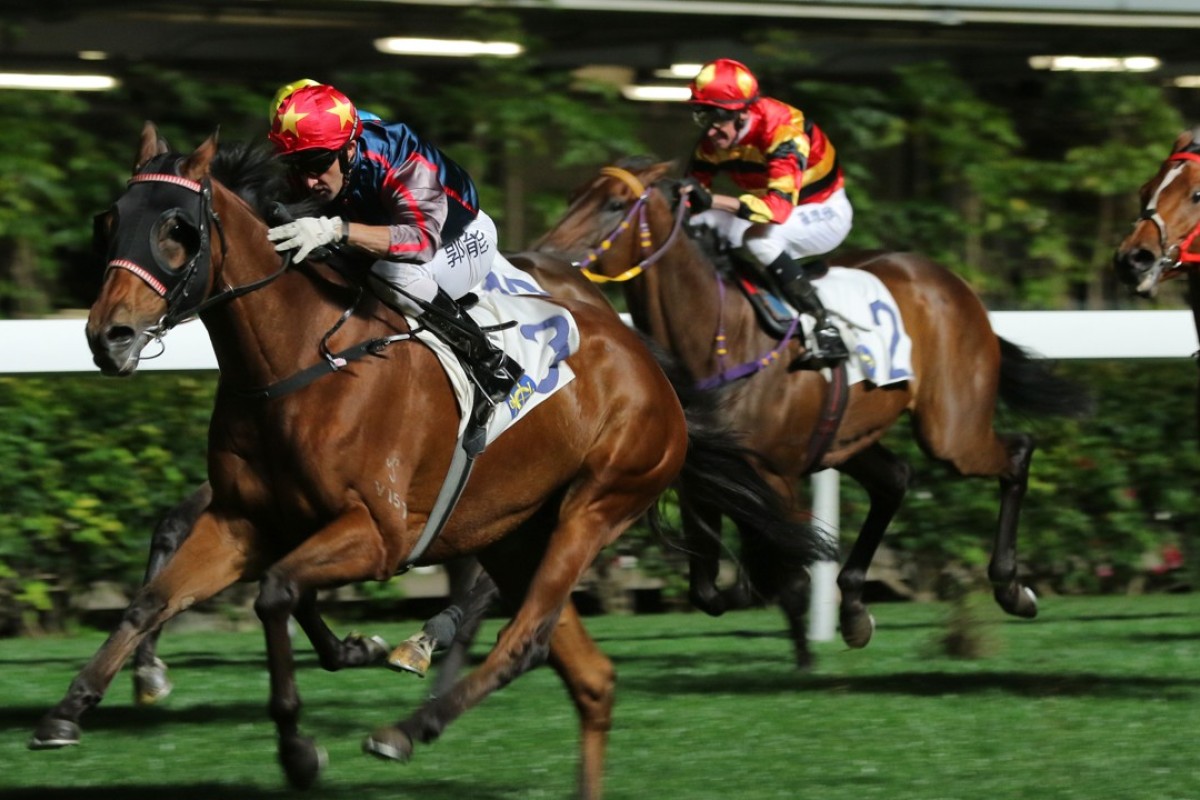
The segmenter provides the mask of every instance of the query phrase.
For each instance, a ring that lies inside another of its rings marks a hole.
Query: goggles
[[[284,161],[289,170],[296,174],[311,177],[318,177],[326,172],[338,158],[338,151],[334,150],[315,149],[302,151],[286,156]]]
[[[732,121],[737,117],[739,112],[735,110],[712,106],[701,106],[692,108],[692,118],[697,126],[706,130],[714,125],[721,124]]]

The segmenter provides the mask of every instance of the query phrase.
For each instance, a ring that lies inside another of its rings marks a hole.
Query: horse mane
[[[613,165],[631,172],[637,172],[648,169],[656,165],[661,160],[647,153],[622,157]]]
[[[312,199],[296,199],[283,167],[275,157],[273,149],[266,143],[235,142],[227,145],[223,143],[211,162],[211,173],[213,177],[241,198],[264,220],[271,220],[274,215],[274,204],[283,203],[293,217],[310,216],[319,209],[321,203]]]

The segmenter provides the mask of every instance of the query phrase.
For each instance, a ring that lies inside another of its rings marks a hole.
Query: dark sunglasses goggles
[[[735,110],[711,106],[693,107],[692,112],[693,120],[697,126],[703,129],[707,129],[717,124],[722,124],[735,120],[739,112]]]

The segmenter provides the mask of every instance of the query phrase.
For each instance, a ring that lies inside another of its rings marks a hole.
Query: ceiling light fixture
[[[0,73],[0,88],[13,89],[75,91],[104,91],[116,88],[120,83],[113,77],[104,75],[36,74],[32,73]]]
[[[689,88],[677,86],[653,85],[630,85],[622,87],[621,92],[626,99],[635,101],[658,102],[685,102],[689,100],[691,95]]]
[[[1172,81],[1172,85],[1179,88],[1200,89],[1200,75],[1182,75],[1177,77]]]
[[[663,79],[690,80],[696,77],[696,76],[704,65],[699,63],[673,63],[668,68],[655,70],[653,74],[657,78]]]
[[[1146,72],[1155,70],[1161,67],[1161,62],[1157,57],[1148,56],[1106,57],[1070,55],[1043,55],[1030,57],[1028,63],[1032,69],[1057,71],[1106,72]]]
[[[451,57],[465,57],[485,55],[501,57],[512,57],[523,53],[523,47],[517,43],[496,41],[490,42],[470,40],[453,40],[426,38],[398,37],[388,37],[375,40],[375,47],[379,52],[396,55],[421,55]]]

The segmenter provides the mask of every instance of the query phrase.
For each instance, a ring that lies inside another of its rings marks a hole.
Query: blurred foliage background
[[[803,42],[778,34],[756,41],[763,91],[800,106],[828,132],[841,154],[857,218],[848,246],[920,251],[963,274],[993,309],[1183,307],[1182,292],[1170,285],[1155,302],[1135,301],[1115,283],[1109,265],[1112,248],[1137,212],[1136,190],[1154,171],[1185,123],[1161,87],[1139,75],[1048,73],[1031,96],[990,96],[938,62],[908,66],[875,84],[806,80]],[[210,374],[155,374],[118,382],[96,377],[0,377],[0,629],[8,633],[58,626],[71,619],[70,596],[96,580],[114,580],[132,588],[141,579],[150,529],[159,515],[203,479],[205,433],[215,379]],[[102,275],[90,252],[91,217],[114,201],[125,183],[143,119],[153,119],[176,149],[189,150],[219,126],[222,141],[263,138],[274,85],[236,76],[212,82],[149,66],[131,73],[118,90],[102,94],[0,91],[5,117],[0,138],[0,318],[32,318],[87,307]],[[1066,365],[1097,394],[1100,409],[1091,420],[1049,424],[1002,418],[1001,428],[1033,428],[1040,440],[1020,536],[1022,567],[1044,591],[1126,591],[1155,586],[1164,553],[1187,552],[1195,523],[1192,496],[1197,470],[1193,369],[1183,363],[1091,362]],[[524,57],[458,64],[437,87],[420,86],[404,71],[311,75],[338,85],[363,108],[410,124],[467,167],[479,183],[484,206],[498,220],[506,249],[518,249],[537,237],[564,209],[569,188],[604,162],[640,151],[682,160],[697,136],[680,106],[626,103],[611,86],[584,84]],[[997,487],[989,481],[959,480],[925,461],[899,429],[887,441],[918,466],[918,479],[893,527],[888,544],[903,556],[907,580],[922,592],[936,593],[940,576],[953,566],[978,576],[987,562],[997,506]],[[639,531],[623,540],[618,551],[638,555],[646,568],[682,582],[678,557]],[[865,497],[845,481],[843,526],[852,529],[865,514]],[[486,16],[490,32],[523,37],[512,18]]]

